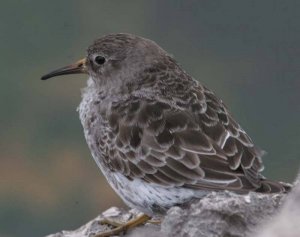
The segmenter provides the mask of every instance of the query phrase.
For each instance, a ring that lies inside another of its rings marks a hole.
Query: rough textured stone
[[[254,228],[264,220],[272,216],[280,204],[283,195],[264,195],[255,193],[251,193],[248,195],[239,195],[229,192],[224,192],[220,193],[213,193],[198,201],[193,204],[188,208],[183,208],[175,207],[170,209],[162,224],[162,232],[167,236],[201,237],[233,236],[236,237],[244,236],[249,233],[253,232]]]
[[[102,232],[110,229],[109,225],[101,225],[101,220],[107,219],[115,221],[121,223],[125,222],[137,216],[139,212],[133,209],[128,211],[123,210],[116,207],[112,207],[107,210],[95,218],[79,228],[75,230],[71,231],[62,231],[58,233],[49,235],[46,237],[92,237]],[[129,232],[124,236],[129,237],[140,237],[144,236],[155,237],[159,237],[160,226],[158,225],[148,224],[143,226],[136,228]]]
[[[300,235],[300,191],[299,176],[298,183],[293,190],[291,194],[287,197],[286,201],[282,207],[282,208],[278,215],[271,220],[267,225],[262,227],[257,236],[258,237],[299,237]]]
[[[150,237],[174,236],[191,237],[215,237],[219,236],[234,237],[246,236],[248,233],[252,236],[256,234],[255,227],[267,220],[274,214],[280,205],[284,195],[264,195],[255,193],[251,193],[247,195],[239,195],[229,192],[221,192],[217,193],[212,193],[200,200],[196,200],[188,206],[182,207],[174,207],[169,210],[162,223],[161,226],[150,224],[145,225],[128,232],[125,236],[130,237],[141,237],[145,236]],[[125,222],[139,213],[134,210],[127,211],[121,210],[115,207],[112,207],[94,219],[78,229],[73,231],[64,231],[47,237],[91,237],[103,231],[108,230],[109,226],[98,223],[104,218],[108,218],[120,222]]]

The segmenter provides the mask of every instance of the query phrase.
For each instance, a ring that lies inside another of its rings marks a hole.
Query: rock
[[[257,234],[256,227],[269,220],[271,216],[275,214],[285,195],[281,194],[273,195],[266,195],[255,193],[250,193],[247,195],[240,195],[230,192],[215,192],[208,195],[200,200],[196,200],[189,204],[182,207],[174,207],[170,209],[161,224],[161,226],[149,223],[143,226],[133,229],[123,236],[130,237],[162,237],[166,236],[191,237],[215,237],[219,236],[234,237],[246,236],[247,234],[253,236]],[[112,207],[91,221],[74,231],[65,231],[47,236],[50,237],[91,237],[98,233],[109,230],[109,226],[100,224],[101,220],[107,218],[119,222],[124,222],[140,214],[135,210],[126,211],[115,207]]]
[[[258,237],[299,237],[300,235],[300,185],[298,182],[295,186],[290,195],[286,198],[286,202],[283,205],[280,212],[266,225],[262,227],[257,236]],[[298,181],[299,183],[300,177],[299,175]]]
[[[218,237],[222,236],[231,237],[241,237],[254,232],[256,226],[273,215],[279,206],[284,195],[280,194],[274,195],[266,195],[255,193],[250,193],[247,195],[239,195],[229,192],[221,192],[217,193],[213,193],[198,201],[193,204],[188,208],[173,207],[168,212],[161,226],[161,231],[167,236],[202,237]]]
[[[92,237],[102,232],[110,230],[110,228],[107,224],[102,225],[101,223],[104,219],[108,219],[116,222],[123,223],[135,217],[140,213],[136,210],[133,209],[128,211],[123,210],[116,207],[112,207],[107,210],[92,220],[75,230],[71,231],[62,231],[58,233],[49,235],[46,237]],[[141,237],[145,236],[154,237],[159,237],[160,226],[152,224],[147,224],[140,227],[135,228],[124,236],[128,237]]]

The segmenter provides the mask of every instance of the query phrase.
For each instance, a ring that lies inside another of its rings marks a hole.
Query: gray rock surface
[[[212,193],[200,200],[196,200],[188,206],[182,207],[174,207],[170,209],[161,224],[162,225],[147,224],[128,232],[125,237],[141,237],[145,236],[150,237],[176,236],[189,237],[215,237],[224,236],[228,237],[255,236],[258,234],[256,230],[258,226],[262,225],[267,221],[276,213],[285,195],[266,195],[255,193],[251,193],[247,195],[239,195],[229,192],[221,192],[217,193]],[[103,218],[111,219],[120,222],[124,222],[139,214],[136,210],[125,211],[115,207],[112,207],[91,221],[74,231],[64,231],[47,236],[50,237],[91,237],[98,233],[109,229],[110,227],[106,225],[101,225],[100,222]],[[299,203],[300,193],[299,191],[298,202]],[[261,236],[268,237],[265,235],[258,235]]]
[[[162,232],[167,236],[202,237],[210,236],[211,237],[228,236],[240,237],[253,234],[256,227],[274,214],[279,206],[284,195],[264,195],[255,193],[251,193],[247,195],[239,195],[229,192],[223,192],[221,193],[213,193],[198,201],[186,209],[177,207],[170,209],[162,224]]]
[[[118,222],[123,223],[135,217],[140,214],[137,210],[132,209],[128,211],[120,209],[116,207],[112,207],[107,210],[92,220],[75,230],[69,231],[61,231],[61,232],[49,235],[46,237],[92,237],[102,232],[110,230],[110,227],[107,225],[102,225],[101,222],[102,220],[106,219]],[[136,228],[129,232],[123,236],[130,237],[146,236],[153,237],[159,237],[160,227],[159,225],[150,224],[146,224],[146,225]]]
[[[298,184],[295,185],[295,187],[291,193],[286,199],[286,201],[283,205],[280,211],[267,225],[263,226],[256,237],[300,237],[300,183],[299,185],[300,175],[298,178]]]

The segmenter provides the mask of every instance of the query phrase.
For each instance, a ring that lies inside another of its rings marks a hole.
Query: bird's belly
[[[151,216],[157,214],[164,214],[169,208],[173,206],[182,204],[187,202],[194,198],[200,198],[207,194],[207,192],[200,190],[195,190],[186,188],[178,187],[167,187],[152,183],[146,182],[139,178],[135,178],[131,180],[119,172],[110,170],[107,166],[103,160],[95,150],[91,149],[92,154],[95,161],[110,185],[114,190],[122,199],[129,207],[134,208],[142,212]],[[87,139],[89,145],[89,139]]]
[[[178,187],[165,187],[158,185],[149,183],[144,181],[140,179],[136,179],[130,180],[123,175],[115,172],[116,173],[110,173],[107,177],[108,181],[112,187],[128,206],[135,208],[144,213],[150,215],[160,214],[164,214],[169,208],[173,206],[178,205],[185,203],[194,198],[200,198],[207,193],[203,191],[197,191],[189,189]]]

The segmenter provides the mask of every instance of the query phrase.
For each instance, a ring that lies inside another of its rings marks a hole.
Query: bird
[[[86,140],[92,155],[110,185],[128,206],[144,213],[136,219],[115,228],[114,232],[108,232],[98,236],[108,236],[145,222],[151,217],[157,214],[163,215],[171,207],[184,204],[195,198],[199,199],[213,191],[231,191],[242,195],[251,192],[267,193],[287,193],[291,187],[287,184],[266,179],[261,173],[264,168],[262,158],[265,152],[256,145],[234,118],[223,101],[216,96],[214,92],[188,74],[173,57],[152,40],[126,33],[116,33],[103,36],[88,47],[86,57],[68,66],[57,69],[43,76],[42,80],[62,75],[83,73],[88,75],[87,85],[82,91],[82,100],[78,109]]]

